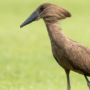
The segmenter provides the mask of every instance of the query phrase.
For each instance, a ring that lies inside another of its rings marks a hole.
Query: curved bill
[[[25,22],[23,22],[20,26],[20,28],[34,21],[35,19],[36,21],[36,19],[39,15],[38,11],[33,12],[28,18],[27,18]]]

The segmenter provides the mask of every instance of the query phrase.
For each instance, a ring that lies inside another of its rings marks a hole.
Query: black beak
[[[36,20],[39,15],[38,11],[33,12],[28,18],[27,18],[25,22],[23,22],[20,26],[20,28]]]

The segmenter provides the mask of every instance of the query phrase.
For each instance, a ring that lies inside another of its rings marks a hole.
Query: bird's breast
[[[73,69],[73,67],[70,63],[65,52],[65,49],[59,46],[59,47],[54,43],[52,42],[51,44],[52,48],[52,52],[54,57],[59,64],[59,65],[65,69]]]

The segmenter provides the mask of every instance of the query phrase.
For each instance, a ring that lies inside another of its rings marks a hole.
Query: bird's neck
[[[58,22],[53,23],[45,22],[48,32],[51,42],[52,43],[53,42],[62,47],[66,46],[65,45],[66,43],[67,45],[70,40],[61,30],[61,28],[58,23]]]

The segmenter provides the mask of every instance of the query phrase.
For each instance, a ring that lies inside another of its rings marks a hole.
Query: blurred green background
[[[42,19],[38,21],[32,23],[20,29],[20,25],[40,4],[48,2],[48,3],[52,3],[62,7],[68,10],[72,15],[72,17],[64,20],[60,21],[63,32],[70,38],[75,41],[77,41],[87,46],[88,47],[90,47],[90,39],[89,41],[90,35],[90,0],[36,0],[0,0],[0,50],[0,90],[67,90],[67,85],[66,76],[64,71],[57,63],[54,59],[52,55],[50,41],[47,32],[46,27]],[[70,75],[71,85],[71,89],[74,90],[88,90],[87,84],[83,76],[73,72],[72,71]]]

